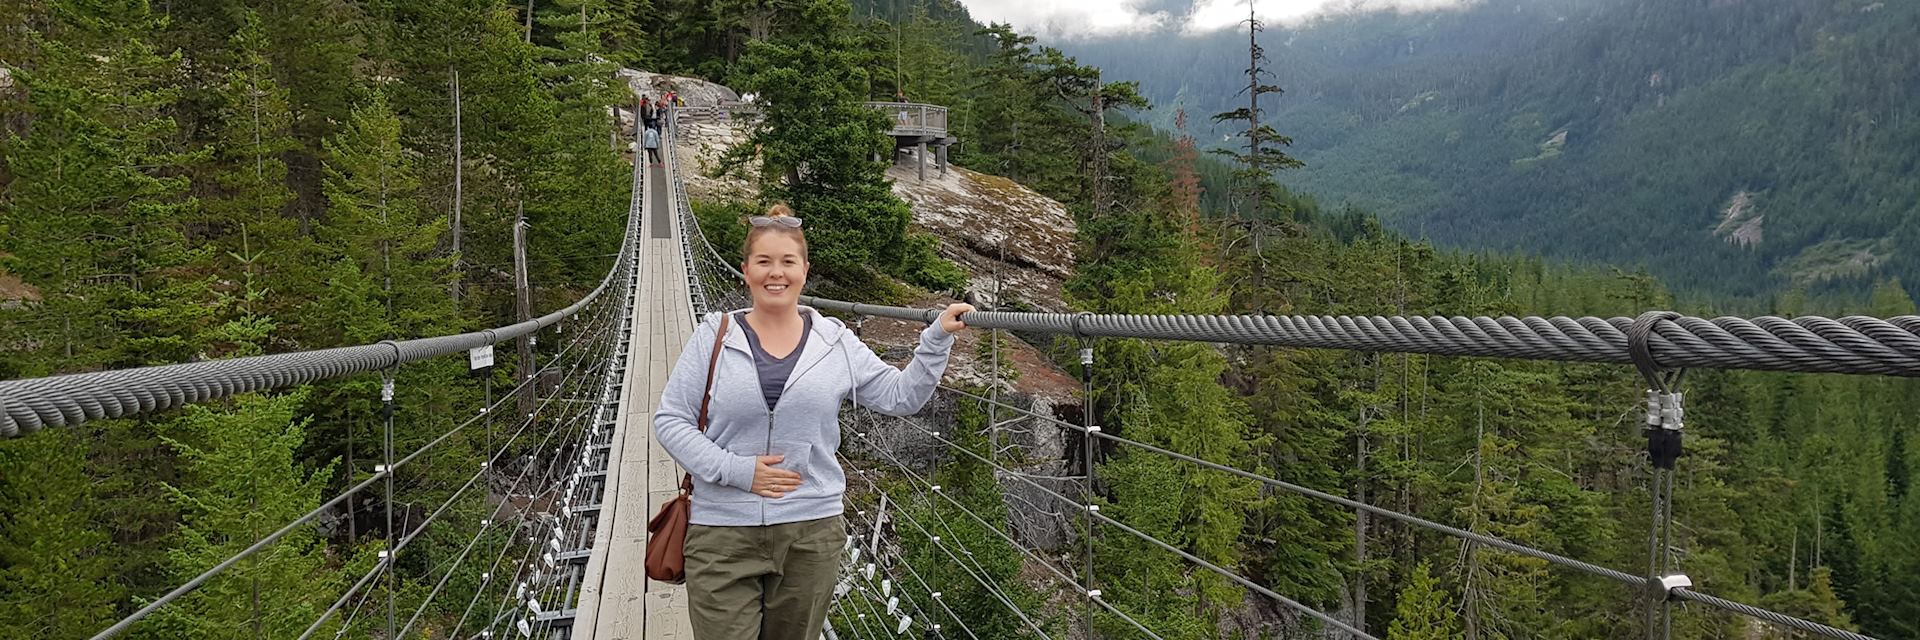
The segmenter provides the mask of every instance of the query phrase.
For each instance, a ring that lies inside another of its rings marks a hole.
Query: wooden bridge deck
[[[619,417],[608,464],[607,488],[594,541],[596,552],[588,563],[571,638],[605,640],[691,639],[684,588],[646,579],[644,568],[646,525],[661,504],[675,496],[681,471],[653,439],[651,419],[671,368],[694,328],[679,235],[679,223],[670,199],[673,191],[661,167],[651,167],[647,173],[642,227],[645,238],[632,321],[632,335]]]

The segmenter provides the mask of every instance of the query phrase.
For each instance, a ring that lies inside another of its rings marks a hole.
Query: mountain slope
[[[1295,152],[1309,167],[1283,175],[1283,181],[1328,203],[1349,203],[1378,213],[1403,230],[1455,246],[1532,251],[1569,259],[1645,265],[1680,289],[1754,296],[1786,286],[1860,289],[1889,276],[1920,284],[1920,177],[1920,49],[1909,44],[1920,29],[1920,5],[1869,0],[1614,0],[1560,1],[1491,0],[1459,12],[1346,16],[1269,32],[1264,40],[1286,94],[1271,107],[1270,122],[1296,140]],[[1155,61],[1113,42],[1088,43],[1075,51],[1119,77],[1138,77],[1158,104],[1185,103],[1192,112],[1214,112],[1238,105],[1235,73],[1244,68],[1244,36],[1220,35],[1178,41],[1181,54]]]

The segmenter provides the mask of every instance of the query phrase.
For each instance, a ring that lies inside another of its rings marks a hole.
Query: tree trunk
[[[513,231],[513,249],[515,268],[515,304],[517,321],[524,322],[532,320],[526,249],[526,233],[528,226],[524,217],[524,202],[520,202]],[[535,373],[532,338],[531,334],[518,339],[519,366],[521,373],[520,377],[524,382]],[[538,383],[529,383],[522,388],[518,403],[520,417],[532,413]]]
[[[453,110],[454,139],[453,144],[453,170],[454,182],[452,206],[451,247],[455,256],[453,281],[450,286],[452,298],[457,308],[460,302],[464,260],[462,256],[463,153],[461,108],[462,104],[461,83],[457,69],[450,68],[450,87]]]
[[[1351,623],[1355,628],[1365,631],[1367,595],[1366,565],[1368,558],[1367,539],[1368,511],[1356,508],[1354,557],[1356,568],[1354,577],[1353,596],[1354,613]],[[1362,406],[1355,442],[1357,476],[1353,486],[1354,500],[1364,504],[1367,500],[1367,428],[1370,416],[1366,408]]]
[[[1254,12],[1254,3],[1250,0],[1248,4],[1249,12],[1249,86],[1248,90],[1249,104],[1248,133],[1248,161],[1251,166],[1257,166],[1260,156],[1260,146],[1257,132],[1260,120],[1258,103],[1259,87],[1258,77],[1260,57],[1259,48],[1257,42],[1258,22]],[[1252,218],[1257,220],[1261,219],[1262,209],[1258,189],[1251,189],[1247,192],[1253,197],[1248,210]]]

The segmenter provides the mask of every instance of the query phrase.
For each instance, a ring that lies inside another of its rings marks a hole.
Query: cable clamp
[[[1661,597],[1666,600],[1674,600],[1676,591],[1682,589],[1690,589],[1693,585],[1690,577],[1684,574],[1674,574],[1660,577],[1658,583],[1658,587],[1661,591]]]
[[[1091,598],[1096,600],[1101,598],[1102,594],[1101,590],[1095,589],[1091,589],[1087,591],[1087,596]]]

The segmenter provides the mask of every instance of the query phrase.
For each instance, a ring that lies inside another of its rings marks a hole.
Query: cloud
[[[1180,0],[961,0],[977,22],[1008,22],[1018,30],[1048,40],[1131,35],[1158,31],[1177,24],[1177,15],[1187,10],[1188,1]]]
[[[975,19],[982,22],[1007,22],[1022,31],[1049,40],[1126,36],[1175,30],[1191,35],[1237,27],[1246,16],[1246,0],[961,0]],[[1472,4],[1478,0],[1256,0],[1255,7],[1260,18],[1272,26],[1295,25],[1329,14],[1386,11],[1413,12],[1456,8]]]
[[[1458,8],[1472,4],[1478,0],[1257,0],[1255,4],[1256,15],[1269,26],[1294,26],[1328,14],[1362,13],[1384,11],[1408,12],[1431,11]],[[1184,17],[1181,26],[1183,32],[1191,34],[1203,33],[1236,27],[1247,18],[1246,0],[1196,0],[1194,7]]]

